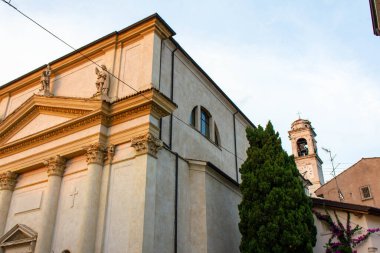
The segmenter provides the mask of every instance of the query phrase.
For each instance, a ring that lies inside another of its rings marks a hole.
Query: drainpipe
[[[174,253],[177,253],[178,247],[177,248],[178,234],[178,195],[178,156],[179,158],[178,153],[175,153],[176,157],[175,162],[175,207],[174,227]]]
[[[234,137],[234,145],[235,161],[236,178],[237,183],[239,183],[238,170],[237,152],[237,148],[236,131],[236,122],[235,124],[236,119],[236,115],[238,112],[237,110],[233,115],[233,121]]]

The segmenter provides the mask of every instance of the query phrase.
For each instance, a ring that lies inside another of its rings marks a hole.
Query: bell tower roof
[[[311,132],[313,137],[317,136],[317,135],[314,130],[312,126],[310,121],[306,119],[302,119],[300,118],[296,120],[291,124],[291,129],[289,132],[290,135],[292,133],[290,132],[302,131],[306,130]]]

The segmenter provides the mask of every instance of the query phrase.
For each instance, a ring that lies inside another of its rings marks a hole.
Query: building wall
[[[35,170],[21,175],[18,181],[17,186],[14,192],[13,191],[12,199],[7,219],[5,231],[7,231],[17,224],[30,224],[30,227],[33,227],[36,231],[40,231],[40,223],[43,218],[41,214],[41,209],[44,201],[43,196],[46,189],[46,168],[40,168]]]
[[[162,51],[160,89],[163,93],[169,97],[173,94],[173,100],[179,107],[175,110],[173,119],[168,116],[162,120],[161,138],[166,144],[170,145],[170,126],[172,121],[172,150],[179,153],[183,157],[191,159],[197,159],[211,162],[220,168],[231,177],[237,179],[235,160],[234,129],[234,114],[236,110],[215,88],[210,82],[190,61],[187,57],[178,50],[175,52],[175,46],[169,42],[165,42]],[[216,124],[219,131],[221,145],[219,147],[214,142],[214,136],[207,138],[202,135],[197,128],[190,125],[190,118],[191,112],[195,106],[201,106],[208,110],[212,117],[211,122]],[[238,169],[246,157],[246,150],[248,147],[248,142],[245,137],[245,128],[250,125],[238,114],[235,119],[236,135],[237,139],[236,141],[238,161]],[[177,117],[184,122],[179,121],[176,117]],[[173,75],[173,85],[171,81]]]
[[[380,158],[364,158],[350,168],[345,171],[336,177],[336,181],[333,179],[331,180],[316,191],[316,194],[322,196],[327,199],[339,201],[337,189],[336,182],[337,181],[339,187],[344,197],[344,201],[350,203],[369,206],[380,207],[380,185],[378,184],[378,180],[380,177]],[[368,199],[362,199],[360,188],[364,186],[369,186],[371,191],[372,198]]]
[[[79,238],[80,238],[78,226],[81,222],[81,218],[86,210],[84,210],[83,201],[83,187],[86,180],[87,168],[86,160],[84,156],[80,156],[69,160],[67,163],[65,173],[62,182],[59,198],[59,203],[54,234],[52,248],[54,252],[61,252],[65,249],[68,249],[73,252],[77,252],[79,250],[77,247],[79,243]]]
[[[236,186],[232,186],[210,169],[206,175],[206,177],[207,215],[207,232],[208,236],[207,247],[207,252],[212,253],[219,253],[240,252],[239,247],[241,238],[238,226],[240,219],[237,206],[241,201],[241,195]]]
[[[110,95],[112,101],[152,87],[158,88],[178,105],[173,114],[184,122],[189,123],[190,113],[194,106],[204,106],[212,115],[211,124],[217,124],[221,146],[216,145],[213,134],[209,139],[204,137],[197,128],[184,124],[169,115],[163,118],[160,125],[156,110],[142,116],[136,111],[133,119],[108,126],[105,118],[89,125],[85,122],[78,129],[65,135],[55,137],[50,141],[36,144],[31,148],[0,156],[0,172],[14,171],[20,174],[12,197],[5,232],[18,224],[25,224],[41,235],[47,225],[43,216],[46,212],[49,185],[48,168],[43,165],[45,160],[59,155],[67,159],[65,171],[59,186],[57,211],[56,218],[52,218],[53,228],[52,249],[56,253],[67,249],[73,252],[79,252],[94,239],[95,245],[93,252],[174,252],[175,247],[181,252],[220,252],[231,253],[238,252],[240,237],[238,226],[239,217],[237,206],[241,198],[237,184],[231,181],[239,179],[237,171],[244,159],[248,143],[245,138],[245,128],[250,124],[224,96],[188,58],[185,54],[178,50],[172,55],[175,45],[167,40],[163,43],[158,33],[149,30],[131,38],[112,42],[98,50],[95,45],[88,53],[97,64],[105,64],[109,71],[134,88],[132,89],[109,75]],[[82,58],[69,57],[52,63],[51,91],[55,96],[67,99],[71,97],[84,98],[81,103],[86,104],[96,91],[95,66]],[[34,100],[33,95],[39,93],[41,73],[35,72],[28,77],[22,78],[10,86],[0,89],[0,118],[7,118],[21,106]],[[17,141],[23,142],[27,137],[66,123],[72,119],[54,115],[54,110],[48,114],[40,113],[5,143],[0,143],[0,149],[5,145],[12,145]],[[158,131],[166,145],[155,155],[150,146],[141,154],[137,147],[132,145],[133,138],[148,133],[155,137]],[[86,156],[86,146],[95,143],[107,145],[116,143],[114,156],[93,164],[86,161],[93,159]],[[90,194],[99,195],[99,209],[87,207]],[[99,109],[108,116],[109,104],[98,102]],[[96,219],[91,222],[91,231],[82,225],[88,217]],[[226,174],[220,173],[206,163],[211,162]],[[100,169],[98,181],[94,179],[94,169]],[[235,139],[238,159],[236,167],[235,154]],[[64,104],[70,112],[72,104]],[[234,132],[234,121],[236,130],[236,138]],[[96,188],[89,191],[92,185]],[[96,182],[95,186],[89,182]]]
[[[362,227],[362,233],[354,236],[353,238],[357,238],[361,235],[365,234],[368,228],[380,228],[380,217],[372,215],[367,214],[351,213],[351,227],[358,225]],[[317,241],[316,245],[313,250],[313,252],[318,253],[325,252],[326,249],[324,247],[327,242],[331,236],[331,232],[325,224],[320,221],[314,216],[314,221],[317,228]],[[369,251],[370,248],[376,248],[380,251],[380,242],[378,234],[372,234],[369,239],[365,241],[356,248],[357,252],[361,253],[365,253],[380,252],[378,251]],[[344,211],[336,210],[336,214],[345,227],[347,223],[347,213]],[[334,210],[327,208],[319,207],[313,209],[323,214],[325,214],[327,210],[335,222]]]

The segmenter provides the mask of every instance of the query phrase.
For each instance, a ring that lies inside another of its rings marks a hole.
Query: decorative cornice
[[[103,165],[104,162],[107,158],[106,154],[107,150],[108,149],[101,144],[99,143],[95,143],[83,148],[86,150],[86,160],[87,164],[96,164]]]
[[[174,104],[158,91],[154,89],[150,89],[145,91],[141,94],[129,97],[128,99],[117,101],[111,104],[105,102],[99,103],[93,100],[85,100],[90,104],[82,111],[78,111],[78,106],[82,100],[75,100],[75,112],[79,114],[84,113],[83,115],[39,132],[8,143],[0,143],[0,158],[8,156],[55,140],[82,130],[99,124],[108,127],[139,117],[150,114],[158,118],[160,118],[170,114],[177,106]],[[67,102],[66,106],[70,106],[69,102],[73,99],[55,98],[45,98],[41,98],[50,101],[52,105],[55,101]],[[19,121],[26,117],[19,113],[13,117],[12,122]],[[9,127],[18,127],[13,124],[4,128],[8,131]],[[39,107],[44,110],[51,106],[46,107],[44,105]],[[24,111],[30,112],[25,106]],[[64,110],[62,107],[56,110]],[[40,96],[34,99],[41,99]],[[26,125],[24,121],[22,125]],[[72,107],[67,110],[72,110]],[[86,114],[86,109],[89,109]],[[9,135],[8,138],[14,135]],[[2,134],[0,129],[0,135]]]
[[[47,172],[49,177],[52,176],[57,176],[62,177],[65,169],[66,167],[66,159],[60,156],[61,155],[57,155],[54,157],[52,157],[47,160],[44,161],[45,166],[48,166],[48,168]]]
[[[136,155],[149,154],[155,157],[156,157],[158,150],[162,149],[163,144],[161,140],[157,138],[150,133],[149,133],[142,135],[132,138],[132,142],[131,146],[135,148],[136,154]]]
[[[15,173],[10,171],[7,171],[7,172],[0,174],[0,190],[8,190],[13,191],[16,185],[17,179],[18,174]]]
[[[42,112],[46,112],[50,114],[63,114],[63,116],[78,117],[83,115],[89,112],[89,110],[78,109],[68,108],[60,108],[47,106],[37,105],[31,110],[26,113],[26,115],[14,122],[7,128],[1,133],[3,137],[0,143],[4,143],[12,137],[14,133],[21,129],[23,127],[38,115]]]
[[[69,122],[63,126],[53,129],[48,129],[42,133],[38,133],[34,135],[21,140],[13,142],[8,145],[4,145],[4,147],[0,148],[0,158],[8,153],[19,152],[32,146],[40,145],[49,141],[66,136],[70,134],[74,131],[78,131],[83,128],[88,127],[94,124],[98,124],[102,118],[102,114],[98,113],[88,117],[82,118],[79,121]]]

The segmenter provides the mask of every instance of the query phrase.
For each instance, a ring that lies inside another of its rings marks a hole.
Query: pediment
[[[37,95],[34,95],[0,123],[0,144],[4,144],[12,142],[37,133],[56,126],[65,122],[75,119],[92,112],[100,107],[100,101],[96,100],[81,99],[61,97],[45,97]]]
[[[23,224],[17,224],[5,234],[0,238],[0,247],[15,246],[13,245],[23,244],[31,242],[36,241],[38,235],[34,230]]]

